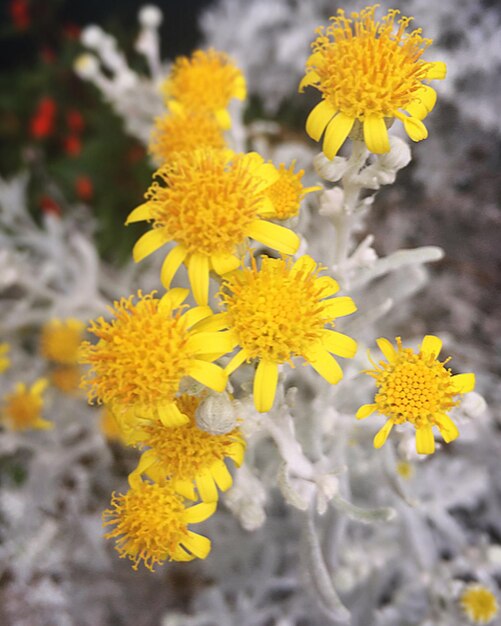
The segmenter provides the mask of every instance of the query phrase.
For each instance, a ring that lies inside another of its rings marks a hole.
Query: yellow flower
[[[416,429],[416,449],[419,454],[432,454],[435,450],[433,427],[438,427],[445,442],[449,443],[459,436],[458,428],[446,413],[460,402],[453,397],[473,391],[476,377],[471,373],[452,375],[451,370],[445,366],[449,359],[443,362],[437,361],[443,344],[437,336],[426,335],[417,354],[411,348],[403,348],[400,338],[396,337],[397,349],[385,338],[378,339],[377,344],[388,362],[381,361],[378,365],[374,364],[375,369],[365,372],[376,380],[377,391],[373,404],[367,404],[360,407],[356,415],[357,419],[366,418],[376,411],[389,418],[374,438],[374,445],[377,449],[384,444],[393,426],[407,422],[413,424]]]
[[[302,187],[301,179],[304,174],[304,169],[294,173],[295,162],[294,161],[288,169],[281,163],[278,169],[278,179],[267,189],[266,194],[269,198],[273,206],[273,210],[268,216],[282,220],[297,216],[301,202],[305,195],[311,192],[323,189],[319,186],[309,187]]]
[[[136,303],[133,295],[114,303],[114,308],[110,309],[116,318],[110,323],[101,318],[90,323],[89,331],[99,339],[96,346],[84,341],[81,350],[81,362],[92,365],[82,381],[82,386],[87,388],[89,401],[97,400],[108,405],[121,425],[133,427],[138,420],[160,420],[165,426],[176,426],[188,421],[188,417],[181,412],[175,403],[175,399],[181,379],[186,376],[190,376],[199,382],[219,392],[226,388],[227,376],[213,361],[221,354],[231,351],[234,344],[228,332],[200,332],[194,327],[201,319],[210,319],[213,314],[209,307],[196,307],[186,312],[182,312],[181,304],[189,291],[182,289],[173,289],[160,299],[155,297],[155,291],[145,296],[139,291]]]
[[[177,401],[180,411],[189,416],[190,422],[176,428],[166,428],[159,422],[143,427],[137,435],[137,440],[141,446],[149,448],[142,455],[137,468],[129,477],[130,485],[134,486],[144,472],[156,481],[170,479],[176,491],[192,500],[196,500],[194,481],[202,501],[215,502],[218,498],[217,486],[224,492],[232,486],[232,477],[223,460],[230,457],[239,467],[243,461],[245,442],[238,429],[222,435],[214,435],[200,429],[195,423],[195,412],[201,400],[191,396],[181,396]]]
[[[43,326],[41,338],[41,352],[42,356],[51,361],[67,365],[72,365],[77,363],[77,356],[79,347],[82,340],[85,324],[79,320],[70,318],[64,320],[58,319],[52,319]]]
[[[336,384],[343,376],[341,368],[331,353],[341,357],[352,358],[355,354],[357,345],[353,339],[333,329],[335,318],[351,314],[357,309],[350,297],[331,298],[340,288],[332,277],[318,275],[321,269],[310,256],[303,256],[294,263],[289,259],[274,259],[263,256],[260,270],[252,258],[252,267],[234,272],[223,281],[221,297],[227,311],[220,315],[220,321],[235,334],[235,338],[241,348],[225,368],[229,375],[245,361],[258,360],[254,383],[254,402],[258,411],[263,412],[270,410],[274,401],[278,377],[278,365],[290,361],[293,357],[301,356],[322,376],[330,383]]]
[[[227,129],[231,127],[231,119],[227,109],[230,102],[233,98],[244,100],[246,96],[245,78],[226,53],[210,49],[206,51],[199,50],[195,51],[190,58],[180,57],[175,60],[170,75],[163,84],[161,88],[167,105],[172,112],[193,111],[201,111],[213,113],[222,128]]]
[[[13,392],[5,396],[2,409],[2,421],[6,423],[11,430],[20,431],[35,429],[45,430],[53,427],[53,423],[43,418],[41,414],[43,406],[43,400],[42,395],[48,384],[46,379],[40,378],[28,389],[24,383],[17,383]]]
[[[81,368],[77,365],[62,365],[54,368],[50,374],[50,381],[52,385],[62,392],[68,394],[78,394],[81,376]]]
[[[300,85],[300,92],[305,86],[312,85],[322,93],[322,100],[310,113],[306,125],[307,134],[317,142],[324,132],[323,153],[330,159],[334,158],[350,132],[360,133],[354,126],[363,127],[363,136],[368,149],[375,154],[388,152],[390,148],[387,126],[396,118],[402,121],[406,132],[414,142],[427,138],[427,130],[422,121],[435,105],[437,92],[422,81],[445,78],[446,68],[444,62],[425,62],[421,56],[432,40],[422,38],[420,28],[407,33],[407,28],[412,18],[402,17],[397,21],[399,10],[391,10],[379,21],[375,21],[376,4],[352,14],[349,20],[341,8],[326,29],[321,28],[318,36],[312,45],[313,53],[307,61],[307,72]]]
[[[495,595],[485,586],[478,584],[470,584],[464,590],[460,598],[460,605],[470,621],[474,624],[488,624],[497,616],[499,609],[498,603]]]
[[[0,374],[7,370],[10,366],[11,363],[7,353],[10,351],[10,344],[3,342],[5,343],[0,343]]]
[[[149,150],[159,163],[167,163],[181,153],[192,152],[197,149],[205,148],[224,149],[226,144],[222,131],[213,114],[202,112],[186,112],[188,113],[169,114],[156,118],[149,146]]]
[[[295,254],[299,245],[299,237],[290,230],[262,219],[263,215],[275,211],[266,193],[267,189],[278,177],[277,169],[255,153],[245,155],[205,149],[189,155],[181,155],[172,163],[160,168],[156,174],[165,185],[154,182],[147,194],[147,202],[136,208],[129,216],[126,223],[153,219],[153,228],[139,239],[133,249],[134,259],[137,263],[171,240],[178,243],[166,256],[161,273],[162,283],[167,289],[181,264],[186,263],[191,286],[196,302],[204,306],[208,301],[210,269],[221,275],[236,269],[240,264],[239,251],[248,236],[285,254]]]
[[[210,553],[211,543],[209,539],[187,528],[189,524],[204,521],[216,511],[216,503],[207,503],[203,502],[187,508],[183,497],[176,493],[170,483],[162,484],[140,482],[124,494],[112,494],[111,507],[103,512],[103,525],[115,527],[105,534],[105,538],[116,538],[116,549],[122,558],[128,557],[133,563],[133,569],[137,570],[141,560],[151,572],[156,565],[161,565],[166,561],[187,561],[197,558],[204,559]]]

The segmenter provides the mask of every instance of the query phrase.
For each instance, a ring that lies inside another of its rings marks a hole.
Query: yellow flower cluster
[[[73,318],[61,319],[55,318],[50,320],[43,326],[40,341],[40,354],[50,363],[50,371],[49,378],[51,383],[63,393],[72,394],[76,393],[79,387],[81,372],[78,362],[78,350],[84,335],[85,324],[80,320]]]

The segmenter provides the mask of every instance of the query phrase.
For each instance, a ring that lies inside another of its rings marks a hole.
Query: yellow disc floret
[[[133,569],[137,570],[141,561],[150,570],[166,561],[188,561],[194,558],[205,558],[210,551],[210,540],[188,529],[188,524],[203,521],[212,515],[216,508],[216,503],[203,503],[187,508],[183,497],[176,493],[170,484],[160,484],[140,482],[125,494],[113,494],[110,508],[103,513],[103,525],[115,527],[106,533],[105,538],[116,538],[116,549],[122,558],[129,558],[133,563]]]
[[[53,427],[53,423],[42,418],[43,400],[42,395],[48,384],[47,379],[39,379],[28,389],[24,383],[18,383],[13,392],[5,396],[1,412],[2,420],[11,430],[18,431],[23,431],[33,429],[38,429],[45,430]]]
[[[239,251],[248,236],[285,254],[294,254],[300,244],[296,234],[282,226],[265,221],[262,216],[274,211],[265,190],[279,177],[276,168],[254,153],[244,155],[207,149],[181,155],[173,162],[156,171],[157,178],[146,194],[147,202],[130,213],[127,223],[144,220],[153,220],[153,229],[139,239],[132,252],[137,263],[169,241],[178,243],[167,256],[162,269],[162,283],[167,289],[181,264],[186,263],[193,294],[198,304],[208,304],[209,272],[212,268],[217,274],[222,275],[240,266]]]
[[[299,88],[312,85],[322,93],[323,100],[313,110],[308,118],[306,128],[309,135],[318,142],[325,130],[323,149],[328,159],[334,157],[356,122],[362,124],[366,146],[372,153],[385,153],[390,149],[386,122],[396,118],[403,121],[407,133],[414,142],[426,138],[427,131],[422,121],[432,109],[436,100],[436,92],[422,81],[445,78],[445,64],[440,62],[426,62],[421,57],[432,40],[422,38],[420,29],[406,32],[412,18],[404,17],[398,18],[399,10],[389,10],[379,22],[374,18],[377,4],[351,14],[351,19],[340,9],[327,28],[319,30],[319,35],[312,45],[313,51],[307,62],[307,72]]]
[[[180,411],[189,416],[190,422],[176,428],[167,428],[160,423],[151,424],[143,428],[137,437],[140,446],[150,448],[143,453],[137,469],[133,473],[130,478],[131,485],[143,471],[156,480],[170,479],[180,493],[195,500],[194,482],[202,501],[215,501],[218,497],[217,486],[224,492],[232,486],[232,478],[224,462],[225,457],[233,459],[238,466],[242,463],[245,446],[244,441],[238,429],[222,435],[211,434],[199,428],[195,420],[195,412],[201,400],[191,396],[181,396],[177,401]]]
[[[233,345],[227,333],[211,332],[202,333],[190,329],[197,322],[212,315],[208,307],[192,309],[185,313],[179,308],[188,290],[170,290],[159,300],[154,293],[144,295],[139,291],[136,303],[134,296],[115,302],[112,311],[114,318],[110,323],[101,318],[92,322],[88,330],[100,340],[95,346],[86,341],[81,348],[81,362],[92,366],[82,380],[82,386],[88,389],[89,401],[97,400],[109,405],[118,420],[122,419],[129,424],[136,418],[153,420],[160,419],[166,426],[177,425],[189,419],[180,412],[174,401],[181,379],[186,376],[190,376],[217,391],[222,391],[226,384],[226,377],[222,370],[211,362],[215,359],[214,353],[218,351],[223,354],[231,350]]]
[[[335,318],[353,313],[356,309],[351,297],[330,298],[340,289],[335,280],[326,276],[319,277],[320,267],[308,256],[304,256],[294,263],[289,260],[263,257],[260,269],[253,260],[252,266],[233,273],[223,283],[222,298],[226,311],[225,319],[228,328],[232,330],[241,349],[226,368],[229,373],[246,360],[259,359],[254,386],[254,402],[259,411],[266,411],[271,408],[275,395],[279,364],[290,361],[293,357],[302,356],[328,381],[334,384],[342,378],[342,370],[330,353],[351,358],[356,353],[356,341],[332,329]]]
[[[66,365],[74,365],[77,361],[78,350],[83,337],[85,325],[82,321],[71,318],[67,319],[52,319],[43,326],[41,338],[41,352],[42,356],[51,361]]]
[[[223,128],[230,128],[231,122],[227,108],[233,97],[242,100],[246,97],[245,81],[241,72],[226,53],[210,49],[206,51],[198,50],[193,53],[191,57],[180,57],[175,60],[170,75],[161,87],[167,105],[173,112],[188,111],[208,111],[214,114]]]
[[[304,173],[304,169],[294,173],[295,162],[287,169],[284,164],[280,164],[278,171],[278,179],[268,188],[266,194],[272,202],[274,212],[271,216],[282,220],[297,216],[301,202],[305,195],[313,191],[320,190],[322,187],[303,187],[301,180]]]
[[[478,625],[483,625],[488,624],[498,615],[499,609],[497,598],[491,590],[484,586],[479,584],[471,584],[466,587],[460,597],[460,603],[461,607],[471,623]]]
[[[450,369],[445,366],[449,359],[442,362],[438,360],[442,344],[439,338],[429,335],[424,338],[418,354],[409,348],[403,348],[400,337],[396,339],[397,345],[396,350],[388,340],[381,338],[376,342],[389,362],[381,361],[374,369],[366,372],[376,380],[377,391],[373,404],[364,405],[357,411],[357,418],[362,419],[377,411],[389,419],[376,436],[374,442],[375,447],[381,447],[386,440],[393,425],[409,422],[416,428],[416,448],[418,453],[429,454],[434,453],[435,445],[432,427],[438,427],[446,443],[454,440],[459,434],[457,427],[446,413],[459,403],[455,396],[474,390],[474,374],[465,374],[453,375]]]

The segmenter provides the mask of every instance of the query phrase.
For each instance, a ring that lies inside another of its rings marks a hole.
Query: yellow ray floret
[[[53,423],[47,420],[42,417],[43,401],[42,395],[48,384],[47,379],[39,379],[28,389],[24,383],[17,383],[13,392],[5,396],[1,412],[2,421],[10,429],[16,431],[23,431],[33,429],[47,430],[53,427]]]
[[[160,420],[165,426],[174,426],[187,422],[189,418],[181,412],[175,403],[175,399],[181,379],[186,376],[190,376],[207,387],[220,392],[226,387],[227,376],[214,362],[216,353],[223,354],[232,350],[234,343],[229,332],[201,332],[193,328],[201,319],[210,319],[213,315],[209,307],[196,307],[185,312],[181,305],[188,292],[183,289],[173,289],[160,298],[156,297],[155,292],[145,295],[138,291],[137,302],[133,296],[115,303],[111,311],[114,317],[110,323],[101,318],[91,322],[88,330],[98,338],[97,344],[83,343],[80,354],[81,362],[91,365],[82,380],[82,386],[88,389],[89,400],[107,404],[121,425],[133,429],[135,422],[143,420]]]
[[[212,112],[186,112],[175,114],[169,114],[156,118],[149,145],[149,151],[159,164],[167,163],[176,157],[180,153],[189,153],[202,148],[224,149],[226,146],[223,132]]]
[[[133,563],[133,569],[137,570],[141,562],[152,571],[156,565],[161,565],[166,561],[187,561],[197,558],[205,559],[210,551],[211,543],[208,538],[189,529],[187,525],[204,521],[216,511],[216,503],[199,503],[187,508],[184,498],[177,493],[170,483],[159,484],[140,481],[125,494],[113,494],[110,508],[103,512],[103,525],[114,527],[105,534],[105,538],[116,539],[115,547],[121,558],[129,558]]]
[[[499,609],[497,598],[491,590],[480,584],[469,584],[460,596],[460,604],[462,609],[472,624],[479,625],[483,625],[491,623],[494,618],[498,615]]]
[[[189,417],[189,422],[176,428],[167,428],[158,422],[144,427],[137,436],[137,441],[142,448],[148,448],[142,455],[137,468],[128,479],[133,487],[143,473],[157,481],[169,479],[179,493],[193,500],[195,499],[195,484],[201,500],[210,502],[218,500],[218,488],[225,492],[232,484],[232,477],[225,464],[225,458],[232,459],[238,467],[242,464],[246,444],[238,429],[222,435],[214,435],[200,429],[196,424],[195,415],[200,399],[190,396],[182,396],[176,400],[181,412]]]
[[[66,365],[73,365],[77,363],[78,350],[84,334],[85,325],[82,321],[72,318],[66,319],[52,319],[43,326],[41,337],[40,348],[42,356],[51,361]]]
[[[324,134],[323,151],[329,160],[334,157],[355,126],[361,127],[367,148],[375,154],[386,153],[390,148],[387,128],[394,118],[401,120],[408,135],[414,142],[426,139],[428,132],[422,121],[433,108],[436,101],[436,93],[425,81],[445,78],[446,68],[443,62],[425,62],[421,57],[432,40],[422,38],[420,28],[406,33],[412,18],[402,17],[398,19],[399,10],[390,10],[377,22],[375,18],[377,4],[351,14],[351,19],[340,9],[327,28],[321,28],[318,36],[312,45],[313,52],[307,61],[306,74],[300,85],[300,92],[307,86],[313,86],[321,92],[322,100],[311,112],[306,123],[306,131],[317,142]]]
[[[342,370],[332,354],[351,359],[356,353],[357,344],[353,339],[333,329],[335,319],[353,313],[357,308],[350,297],[331,298],[339,289],[337,282],[329,276],[318,276],[321,269],[310,256],[305,255],[293,263],[291,259],[274,259],[263,256],[260,269],[252,258],[252,267],[234,272],[223,281],[221,296],[225,309],[220,318],[233,333],[240,349],[227,366],[226,371],[230,374],[245,361],[258,361],[254,382],[254,402],[258,411],[264,412],[270,410],[274,401],[278,377],[278,366],[297,356],[303,357],[314,369],[330,383],[335,384],[342,378]]]
[[[134,261],[139,262],[171,240],[177,243],[166,256],[161,273],[162,283],[167,289],[182,262],[186,264],[192,290],[197,304],[206,305],[208,301],[210,270],[222,275],[235,269],[240,265],[239,250],[249,237],[285,254],[295,254],[299,245],[299,237],[286,227],[266,221],[263,217],[275,211],[266,191],[279,177],[275,166],[265,163],[257,153],[242,154],[206,149],[187,155],[180,155],[174,162],[159,169],[156,174],[157,178],[146,194],[147,201],[129,215],[127,223],[145,220],[153,220],[153,228],[139,239],[133,249]]]
[[[193,53],[191,57],[180,57],[175,60],[170,75],[163,84],[161,88],[167,105],[172,112],[195,111],[207,111],[214,114],[221,127],[225,129],[230,128],[231,121],[227,108],[233,98],[244,100],[246,96],[246,89],[245,80],[241,72],[226,53],[210,49],[206,51],[198,50]]]
[[[7,370],[10,366],[10,359],[8,355],[10,348],[10,344],[3,342],[5,343],[0,343],[0,374]]]
[[[266,195],[270,198],[271,204],[269,216],[278,219],[284,220],[295,216],[298,214],[301,202],[305,195],[314,191],[322,190],[321,186],[307,187],[303,186],[301,180],[304,174],[304,169],[294,173],[295,163],[294,161],[288,169],[284,164],[280,164],[278,171],[278,178],[267,190]]]
[[[412,424],[416,430],[416,449],[419,454],[431,454],[436,450],[432,427],[437,426],[446,444],[458,437],[459,431],[447,413],[453,407],[460,403],[455,397],[472,391],[475,384],[475,375],[470,373],[453,375],[450,369],[445,367],[449,359],[442,362],[438,360],[442,345],[441,339],[428,334],[423,340],[419,352],[415,353],[412,349],[402,347],[401,338],[396,339],[397,349],[385,338],[378,339],[377,344],[388,362],[380,361],[374,370],[364,372],[375,378],[377,390],[373,403],[361,406],[355,416],[359,419],[366,418],[376,411],[389,418],[374,439],[374,445],[377,449],[384,444],[393,426],[407,422]]]

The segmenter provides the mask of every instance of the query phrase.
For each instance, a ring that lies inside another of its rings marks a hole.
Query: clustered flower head
[[[498,615],[499,607],[497,599],[493,592],[488,588],[480,584],[474,583],[466,586],[461,595],[459,601],[462,609],[469,620],[472,624],[481,625],[489,624]]]
[[[53,427],[53,423],[47,420],[42,417],[42,411],[44,403],[43,395],[48,385],[47,379],[41,378],[37,380],[28,388],[25,383],[20,382],[15,385],[14,391],[8,394],[4,397],[1,409],[1,419],[3,424],[13,431],[24,431],[33,429],[38,430],[46,430]]]
[[[306,74],[300,85],[300,90],[311,85],[320,91],[323,100],[310,112],[306,124],[307,134],[317,142],[323,136],[323,151],[327,158],[333,159],[348,136],[362,136],[369,151],[376,154],[390,152],[388,128],[395,118],[403,122],[406,133],[414,142],[426,139],[428,132],[422,121],[434,107],[437,96],[435,90],[426,83],[431,80],[445,78],[446,68],[444,62],[427,62],[421,57],[432,40],[422,38],[420,28],[407,33],[412,17],[398,17],[400,11],[391,9],[379,22],[374,16],[378,5],[373,5],[347,17],[341,8],[326,29],[320,28],[318,37],[312,44],[313,53],[306,62]]]

